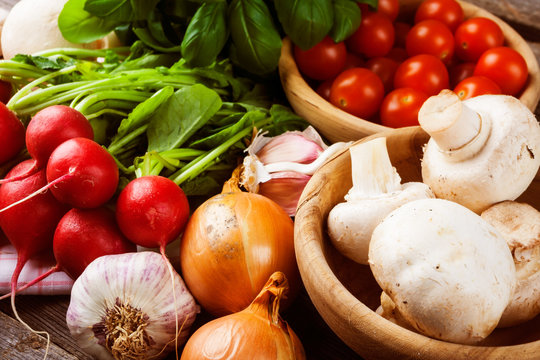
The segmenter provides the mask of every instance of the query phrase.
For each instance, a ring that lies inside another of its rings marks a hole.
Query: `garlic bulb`
[[[160,254],[153,252],[141,252],[102,256],[98,258],[89,265],[73,285],[70,302],[66,318],[69,331],[83,350],[98,359],[162,359],[171,351],[186,341],[191,326],[199,309],[180,276],[175,272],[169,272],[169,267]],[[173,273],[174,293],[171,277]],[[174,337],[178,332],[178,337],[176,342]]]

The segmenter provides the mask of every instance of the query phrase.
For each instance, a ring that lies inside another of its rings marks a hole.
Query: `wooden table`
[[[65,316],[69,303],[69,296],[20,296],[15,299],[20,317],[34,329],[46,331],[51,335],[51,345],[49,351],[48,359],[77,359],[81,360],[90,359],[76,344],[71,337],[65,323]],[[329,328],[318,314],[305,291],[302,291],[290,308],[282,313],[283,318],[287,321],[299,336],[306,350],[307,358],[311,360],[334,359],[347,360],[360,358],[339,339]],[[0,359],[24,360],[43,359],[45,340],[33,334],[13,318],[9,300],[0,301]],[[472,2],[488,10],[507,21],[528,41],[540,62],[540,0],[503,0],[499,1],[485,0],[473,0]],[[195,323],[194,328],[199,326],[210,319],[209,315],[201,314]],[[0,7],[9,8],[17,0],[0,0]],[[540,119],[540,105],[535,112],[536,116]],[[171,354],[170,359],[175,358]]]

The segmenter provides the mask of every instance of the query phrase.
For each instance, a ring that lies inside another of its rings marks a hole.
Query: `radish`
[[[189,215],[189,205],[186,195],[178,185],[166,177],[152,175],[141,177],[131,181],[119,194],[116,206],[116,216],[119,227],[126,237],[138,245],[146,247],[159,247],[161,255],[168,267],[171,280],[175,307],[177,311],[175,292],[174,273],[172,266],[165,253],[166,245],[178,238],[186,226]],[[178,318],[176,316],[176,334],[179,334]],[[178,346],[178,335],[174,338]]]
[[[49,270],[14,291],[19,292],[37,283],[57,271],[63,271],[75,280],[80,276],[88,264],[100,256],[118,254],[137,251],[136,246],[124,236],[117,225],[114,212],[106,207],[101,207],[94,209],[81,209],[73,208],[66,213],[59,221],[54,232],[52,247],[57,264]],[[5,294],[1,299],[11,294]]]
[[[3,184],[0,188],[0,206],[4,207],[26,197],[30,194],[34,194],[31,198],[16,207],[0,213],[0,226],[7,237],[17,252],[17,263],[11,279],[11,293],[14,295],[19,275],[28,259],[44,251],[50,250],[52,246],[53,236],[57,223],[70,208],[66,205],[61,203],[49,192],[36,193],[35,191],[43,188],[47,183],[45,170],[41,170],[21,180]],[[15,166],[8,174],[8,178],[17,176],[27,171],[32,165],[32,160],[26,160]],[[15,308],[14,298],[12,294],[11,301],[12,309],[17,319],[29,328],[19,317]]]
[[[95,138],[91,124],[82,113],[68,106],[62,105],[54,105],[43,109],[35,114],[27,126],[25,140],[28,152],[34,160],[34,166],[29,169],[27,173],[20,174],[17,178],[13,178],[9,180],[0,180],[0,182],[13,181],[21,179],[45,167],[51,154],[60,144],[69,139],[77,137],[82,137],[90,139]]]
[[[17,117],[4,103],[0,103],[0,164],[2,164],[13,158],[23,149],[25,140],[25,129],[23,124]]]

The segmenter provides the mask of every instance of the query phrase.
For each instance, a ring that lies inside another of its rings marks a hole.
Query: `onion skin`
[[[261,195],[236,191],[223,193],[210,198],[195,210],[187,224],[180,246],[180,260],[183,277],[188,287],[201,306],[214,316],[222,316],[240,311],[248,306],[262,289],[271,274],[277,271],[285,273],[291,285],[291,295],[288,300],[292,300],[299,286],[299,275],[295,257],[294,244],[293,221],[277,203]]]
[[[258,296],[247,308],[242,311],[210,321],[198,329],[189,339],[182,353],[181,360],[192,360],[249,359],[266,359],[279,360],[296,359],[301,360],[306,358],[303,346],[296,334],[279,315],[279,301],[287,289],[287,281],[282,272],[276,272],[271,277]]]

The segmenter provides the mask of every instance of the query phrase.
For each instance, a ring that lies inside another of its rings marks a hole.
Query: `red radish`
[[[158,247],[164,252],[165,246],[177,238],[183,231],[189,217],[189,204],[186,196],[181,188],[170,179],[160,176],[144,176],[131,181],[120,193],[117,201],[116,216],[119,226],[128,239],[143,247]]]
[[[49,270],[16,290],[17,293],[37,283],[56,271],[64,271],[74,280],[78,278],[88,264],[100,256],[132,252],[136,252],[136,246],[124,236],[117,225],[114,212],[106,207],[102,207],[95,209],[80,209],[74,208],[68,211],[59,221],[55,231],[52,246],[57,264]],[[7,296],[2,296],[1,299]]]
[[[40,193],[50,189],[55,198],[62,202],[78,208],[96,208],[106,203],[115,193],[119,179],[118,167],[113,157],[102,147],[92,140],[84,138],[74,138],[66,141],[57,147],[50,156],[46,170],[47,184],[26,197],[10,204],[0,210],[0,214],[9,209],[27,201]]]
[[[162,256],[168,267],[171,277],[173,293],[174,295],[174,285],[173,268],[165,254],[166,245],[180,236],[186,226],[189,215],[189,204],[186,196],[181,188],[170,179],[160,176],[144,176],[131,181],[119,194],[116,206],[116,218],[122,232],[133,242],[144,247],[159,247]],[[176,333],[179,334],[179,325],[176,316]],[[174,300],[176,309],[176,297]],[[174,338],[178,341],[178,337]]]
[[[52,152],[61,144],[65,141],[72,138],[81,137],[93,139],[94,135],[93,130],[90,123],[82,113],[68,106],[62,105],[54,105],[43,109],[35,114],[29,123],[26,130],[26,146],[29,154],[34,160],[34,166],[28,170],[28,173],[22,174],[17,178],[9,180],[14,181],[23,178],[40,169],[46,166]]]
[[[11,302],[14,313],[18,320],[25,324],[19,317],[15,308],[14,295],[19,275],[25,264],[29,259],[41,252],[52,249],[53,235],[57,224],[63,215],[68,211],[69,207],[61,203],[49,192],[41,192],[16,207],[0,213],[0,225],[3,231],[16,250],[18,258],[11,280],[12,297]],[[22,199],[40,189],[47,184],[45,170],[41,170],[21,180],[3,184],[0,188],[0,206],[3,207]],[[32,159],[17,164],[8,174],[8,178],[17,176],[27,171],[32,165]]]
[[[13,158],[23,149],[25,142],[25,129],[23,124],[17,117],[4,103],[0,103],[0,164],[2,164]]]

